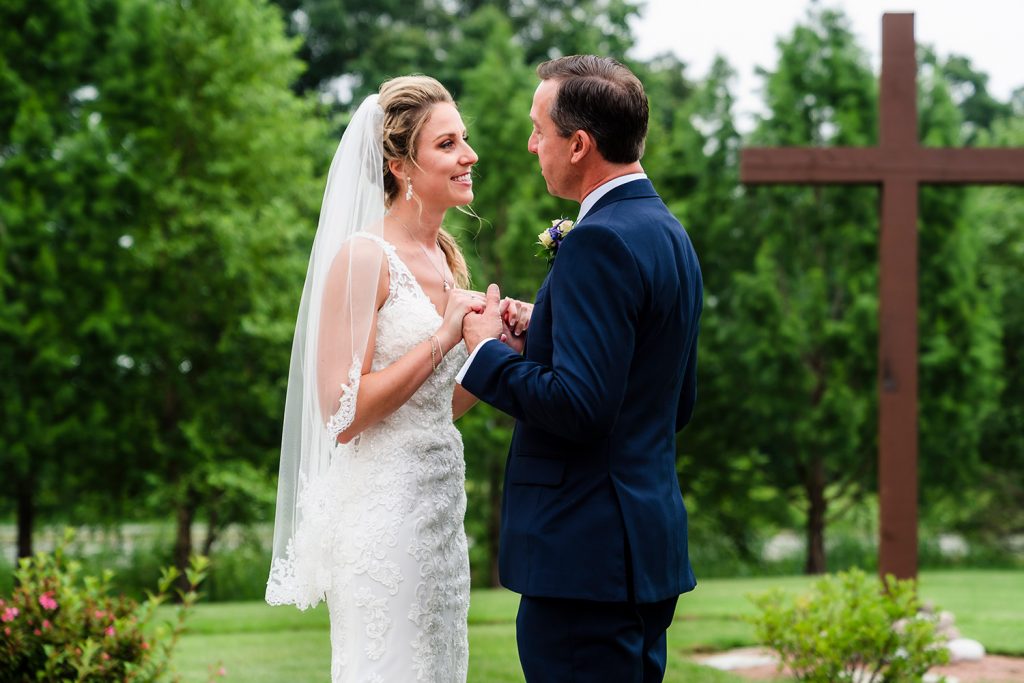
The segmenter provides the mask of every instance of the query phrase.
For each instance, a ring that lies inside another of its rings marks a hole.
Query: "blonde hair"
[[[442,103],[456,104],[451,95],[439,81],[421,74],[394,78],[384,82],[380,87],[378,103],[384,112],[383,131],[383,171],[385,194],[385,204],[389,208],[398,197],[401,190],[399,179],[395,177],[390,168],[389,162],[393,160],[414,164],[417,154],[416,141],[422,128],[429,118],[433,106]],[[466,261],[454,237],[442,227],[437,240],[459,287],[468,288],[471,282]]]

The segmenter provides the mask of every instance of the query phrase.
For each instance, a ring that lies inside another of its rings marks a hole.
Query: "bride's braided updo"
[[[383,129],[383,173],[386,205],[389,209],[402,191],[401,184],[391,171],[388,163],[394,159],[416,165],[416,141],[421,130],[427,121],[434,105],[442,103],[456,104],[451,95],[441,83],[429,76],[414,75],[394,78],[384,82],[379,89],[378,104],[384,112]],[[466,262],[454,237],[442,227],[439,234],[439,244],[459,287],[466,288],[471,284]]]

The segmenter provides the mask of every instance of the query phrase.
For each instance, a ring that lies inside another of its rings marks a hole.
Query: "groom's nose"
[[[537,154],[536,133],[532,132],[528,140],[528,151],[533,154]]]

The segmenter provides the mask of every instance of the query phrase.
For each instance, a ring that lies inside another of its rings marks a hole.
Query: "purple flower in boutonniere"
[[[542,249],[537,255],[546,255],[550,261],[555,258],[558,249],[564,239],[574,227],[574,222],[566,218],[560,218],[553,221],[551,226],[538,235],[538,242]]]

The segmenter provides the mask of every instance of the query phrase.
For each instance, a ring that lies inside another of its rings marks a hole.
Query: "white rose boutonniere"
[[[542,247],[537,256],[545,256],[551,261],[556,255],[559,247],[564,239],[574,227],[574,222],[566,218],[560,218],[552,221],[551,227],[546,229],[538,235],[538,244]]]

